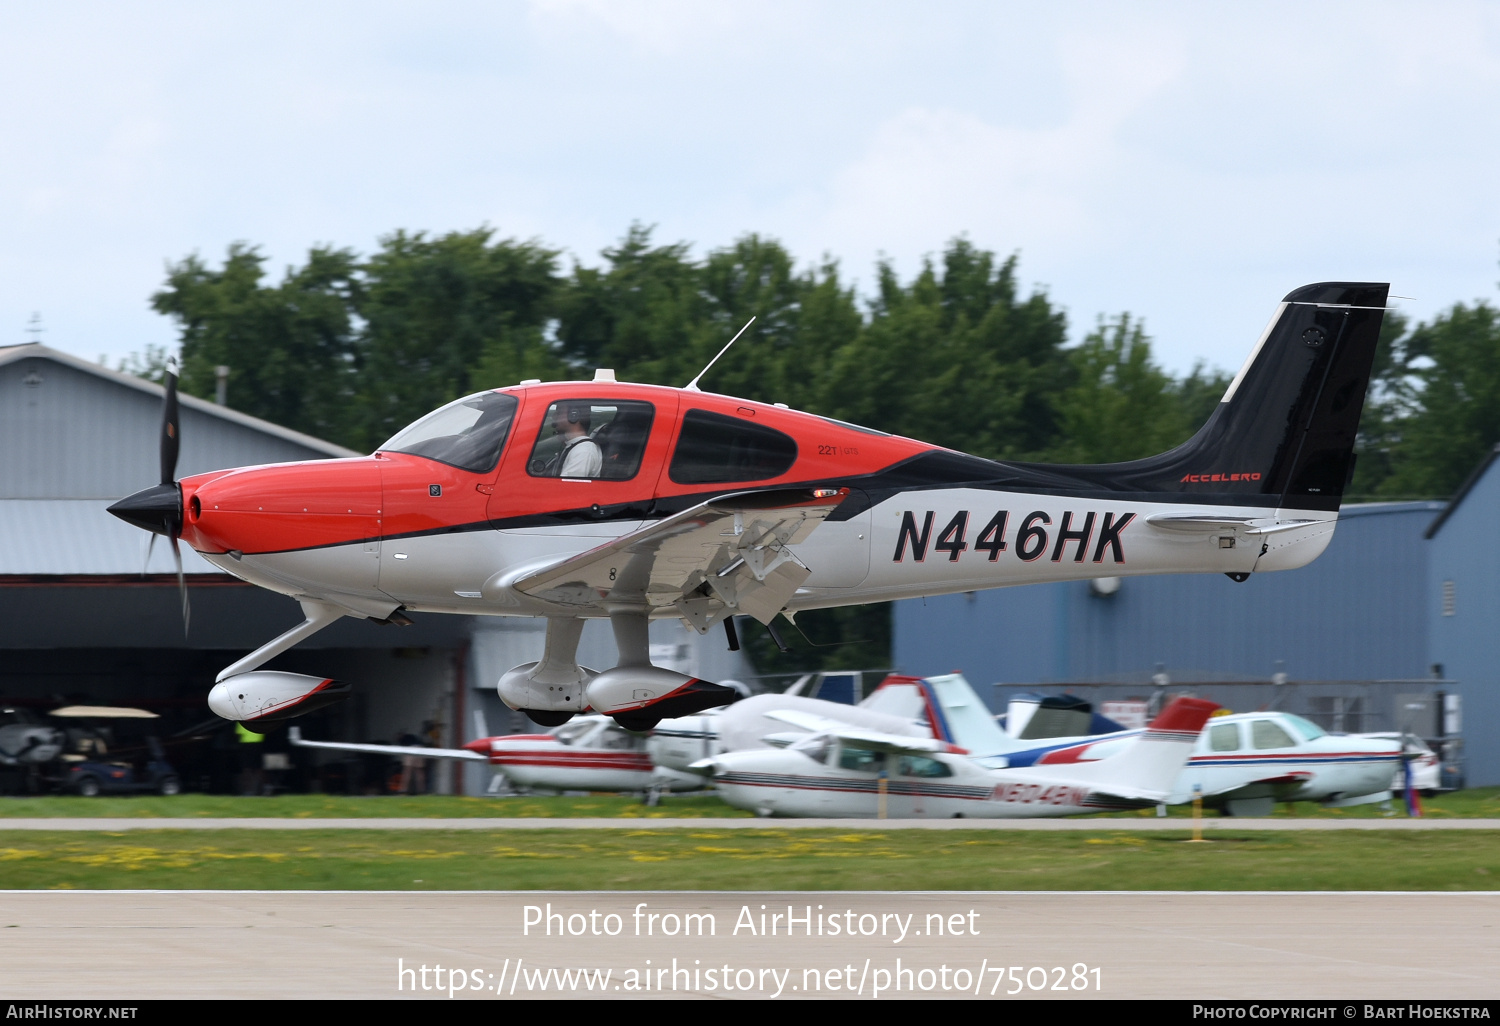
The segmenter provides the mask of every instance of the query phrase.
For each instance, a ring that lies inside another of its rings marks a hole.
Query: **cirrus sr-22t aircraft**
[[[344,682],[259,668],[272,658],[344,615],[398,623],[423,612],[546,617],[545,657],[513,668],[497,682],[502,701],[547,726],[592,709],[635,731],[731,700],[731,690],[650,664],[647,629],[651,618],[680,618],[701,633],[723,623],[733,645],[733,614],[766,622],[801,610],[1050,581],[1161,573],[1223,573],[1242,581],[1252,573],[1301,567],[1323,552],[1335,527],[1387,296],[1385,284],[1322,283],[1288,294],[1206,424],[1187,443],[1160,455],[1127,463],[1088,466],[998,462],[772,405],[684,388],[617,382],[607,370],[587,381],[520,384],[461,398],[415,422],[367,457],[232,469],[174,479],[178,440],[175,377],[169,377],[162,435],[162,481],[112,505],[114,515],[194,549],[233,576],[298,599],[306,620],[223,670],[208,699],[215,713],[256,727],[308,712],[348,693]],[[618,665],[600,671],[577,664],[576,650],[585,618],[609,618],[619,650]]]

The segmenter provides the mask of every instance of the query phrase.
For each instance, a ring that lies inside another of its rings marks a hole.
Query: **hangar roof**
[[[159,537],[151,549],[149,567],[145,561],[151,536],[105,512],[110,500],[80,499],[0,499],[0,576],[111,576],[148,574],[176,575],[169,543]],[[185,574],[223,574],[189,547],[181,546]]]

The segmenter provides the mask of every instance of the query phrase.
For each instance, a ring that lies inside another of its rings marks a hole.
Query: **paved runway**
[[[906,892],[774,893],[553,892],[232,892],[0,891],[0,995],[10,999],[135,999],[180,997],[417,998],[479,997],[851,997],[966,997],[1083,999],[1088,997],[1397,999],[1500,997],[1500,893],[1459,893]],[[587,969],[593,989],[553,971]],[[697,924],[704,936],[683,936],[685,922]]]
[[[927,820],[714,818],[359,818],[57,818],[0,818],[0,830],[90,831],[247,829],[252,830],[470,830],[581,829],[846,829],[1118,831],[1191,830],[1191,820],[1172,817],[1101,819],[1082,817],[1054,819],[955,819]],[[1500,819],[1375,818],[1369,819],[1277,818],[1254,819],[1213,817],[1202,820],[1203,830],[1293,831],[1298,830],[1500,830]]]

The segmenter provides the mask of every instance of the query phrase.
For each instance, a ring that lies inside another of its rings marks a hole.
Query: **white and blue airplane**
[[[1204,729],[1166,804],[1184,804],[1200,794],[1205,805],[1235,816],[1264,816],[1279,802],[1316,801],[1332,808],[1384,801],[1390,798],[1393,774],[1399,767],[1403,749],[1400,740],[1330,734],[1303,717],[1283,712],[1268,711],[1215,716]],[[1043,746],[1007,756],[1007,765],[1067,765],[1107,759],[1130,743],[1139,730],[1088,738],[1051,739]]]

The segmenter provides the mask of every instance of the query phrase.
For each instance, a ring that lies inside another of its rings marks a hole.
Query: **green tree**
[[[230,366],[228,404],[244,412],[367,452],[408,422],[463,394],[532,377],[562,377],[566,364],[545,337],[557,292],[556,252],[531,242],[495,238],[490,228],[435,237],[397,232],[381,240],[380,251],[364,262],[349,250],[314,248],[304,266],[289,268],[280,286],[265,283],[264,258],[253,246],[231,245],[222,267],[214,269],[194,255],[169,268],[167,285],[152,298],[154,308],[178,321],[180,331],[183,391],[202,396],[214,394],[216,366]]]
[[[1410,380],[1413,370],[1405,348],[1410,321],[1397,311],[1387,310],[1383,319],[1355,447],[1356,457],[1355,473],[1345,496],[1345,502],[1367,501],[1378,498],[1391,474],[1400,446],[1402,422],[1411,412],[1411,405],[1416,393]]]
[[[527,377],[556,378],[565,368],[560,358],[543,340],[557,289],[556,252],[537,243],[495,238],[490,228],[429,238],[423,233],[396,232],[382,239],[380,250],[359,267],[361,287],[354,307],[363,322],[361,383],[355,398],[360,448],[371,448],[417,417],[450,400],[476,390],[512,384]]]
[[[315,248],[302,268],[289,268],[280,286],[263,285],[265,258],[253,247],[240,243],[231,245],[222,267],[213,271],[195,254],[168,268],[167,286],[152,297],[153,308],[175,319],[180,327],[181,388],[190,394],[213,396],[218,365],[229,366],[228,405],[301,432],[348,444],[355,438],[350,401],[358,385],[362,361],[352,313],[360,291],[354,254],[347,250]]]
[[[903,286],[888,263],[878,267],[877,292],[865,330],[837,352],[822,383],[822,413],[991,458],[1016,458],[1043,453],[1053,444],[1059,424],[1055,396],[1069,378],[1071,369],[1065,351],[1066,321],[1042,292],[1020,297],[1014,256],[997,263],[994,256],[959,238],[945,250],[941,273],[928,261],[910,284]]]
[[[576,264],[557,300],[559,353],[576,368],[601,367],[613,368],[622,380],[684,385],[693,372],[680,376],[688,354],[695,350],[694,336],[703,317],[699,270],[690,258],[688,244],[653,246],[649,228],[634,224],[618,246],[604,251],[605,266],[595,269]]]
[[[1222,374],[1209,374],[1200,366],[1179,382],[1154,363],[1143,324],[1124,313],[1110,321],[1102,321],[1079,345],[1067,352],[1074,368],[1073,382],[1057,398],[1060,415],[1059,438],[1049,457],[1059,463],[1105,463],[1132,460],[1162,452],[1184,441],[1205,422],[1229,382]]]
[[[1477,464],[1500,440],[1500,312],[1485,302],[1458,304],[1429,323],[1420,325],[1396,345],[1392,356],[1390,412],[1381,426],[1390,472],[1377,487],[1380,495],[1444,497],[1452,494]]]

